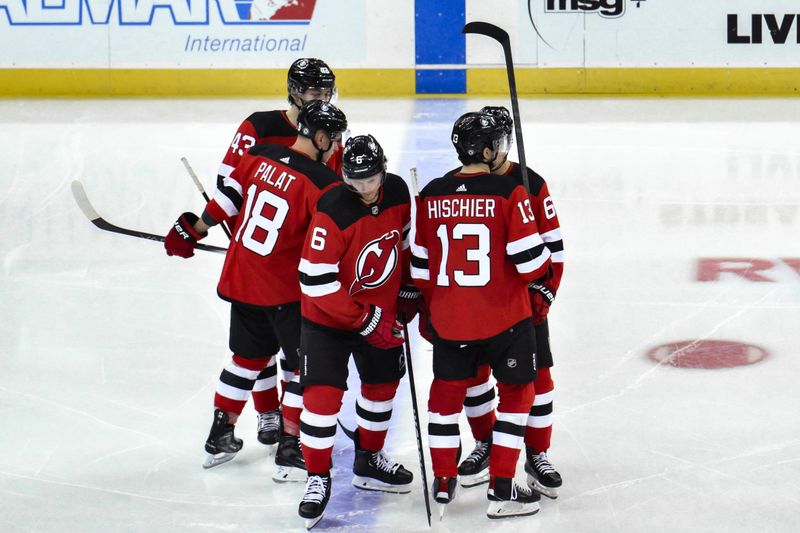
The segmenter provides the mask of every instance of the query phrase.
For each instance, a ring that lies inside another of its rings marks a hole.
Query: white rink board
[[[26,10],[24,0],[0,0],[0,68],[152,68],[234,68],[283,69],[298,57],[317,57],[336,58],[336,68],[413,68],[414,11],[412,2],[393,2],[389,0],[316,0],[312,16],[295,24],[273,21],[247,20],[236,8],[243,0],[173,0],[157,1],[111,0],[105,3],[89,0],[65,0],[56,7],[42,8],[49,0],[31,0]],[[293,0],[255,0],[254,4],[291,4]]]
[[[654,68],[725,67],[734,68],[757,67],[800,67],[800,12],[796,0],[772,0],[768,2],[754,2],[750,0],[597,0],[499,0],[491,2],[467,1],[467,20],[481,20],[499,25],[511,34],[515,62],[518,67],[533,66],[555,68]],[[467,63],[472,66],[498,64],[498,51],[484,44],[481,37],[467,37]],[[754,40],[761,31],[761,43],[730,43],[728,39],[728,14],[737,16],[736,34],[740,40]],[[754,26],[751,17],[755,14],[762,15]],[[776,29],[774,37],[769,30]]]

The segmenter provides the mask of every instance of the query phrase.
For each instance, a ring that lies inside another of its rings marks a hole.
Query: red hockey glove
[[[379,307],[374,305],[369,305],[356,330],[371,345],[380,349],[390,349],[403,345],[403,338],[401,333],[402,325],[395,318],[394,314],[383,310]]]
[[[164,246],[168,256],[172,256],[176,255],[184,258],[188,258],[194,256],[194,251],[197,241],[205,237],[208,233],[199,233],[193,227],[198,220],[198,216],[190,212],[184,212],[178,219],[170,230],[165,239]]]
[[[412,321],[419,311],[419,304],[421,300],[421,294],[418,288],[411,286],[405,286],[400,288],[398,295],[397,306],[397,319],[403,324],[407,324]]]
[[[547,316],[550,306],[554,300],[555,296],[555,292],[545,285],[539,283],[533,282],[528,285],[531,306],[533,323],[536,325],[543,323]]]

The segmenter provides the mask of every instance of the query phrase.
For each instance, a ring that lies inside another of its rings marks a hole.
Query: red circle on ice
[[[686,340],[667,343],[652,348],[647,354],[649,358],[657,362],[681,368],[700,368],[707,369],[728,368],[754,364],[766,358],[769,354],[764,348],[751,344],[734,341],[706,339],[700,340]]]

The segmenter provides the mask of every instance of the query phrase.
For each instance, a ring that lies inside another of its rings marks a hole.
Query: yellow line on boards
[[[286,70],[279,69],[0,69],[0,97],[225,97],[252,96],[281,97],[286,94]],[[800,95],[800,68],[630,68],[587,69],[569,68],[518,68],[516,72],[518,94],[522,97],[561,96],[778,96]],[[336,69],[337,81],[341,95],[349,97],[399,97],[446,98],[469,96],[503,96],[509,94],[505,68],[467,68],[467,95],[415,95],[416,69]]]

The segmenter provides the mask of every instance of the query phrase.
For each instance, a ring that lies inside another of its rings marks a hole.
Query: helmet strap
[[[317,144],[316,139],[316,133],[321,130],[316,130],[312,138],[312,142],[314,146],[318,153],[315,161],[322,162],[323,154],[328,151],[331,147],[333,143],[329,137],[329,142],[328,147],[324,149]]]

